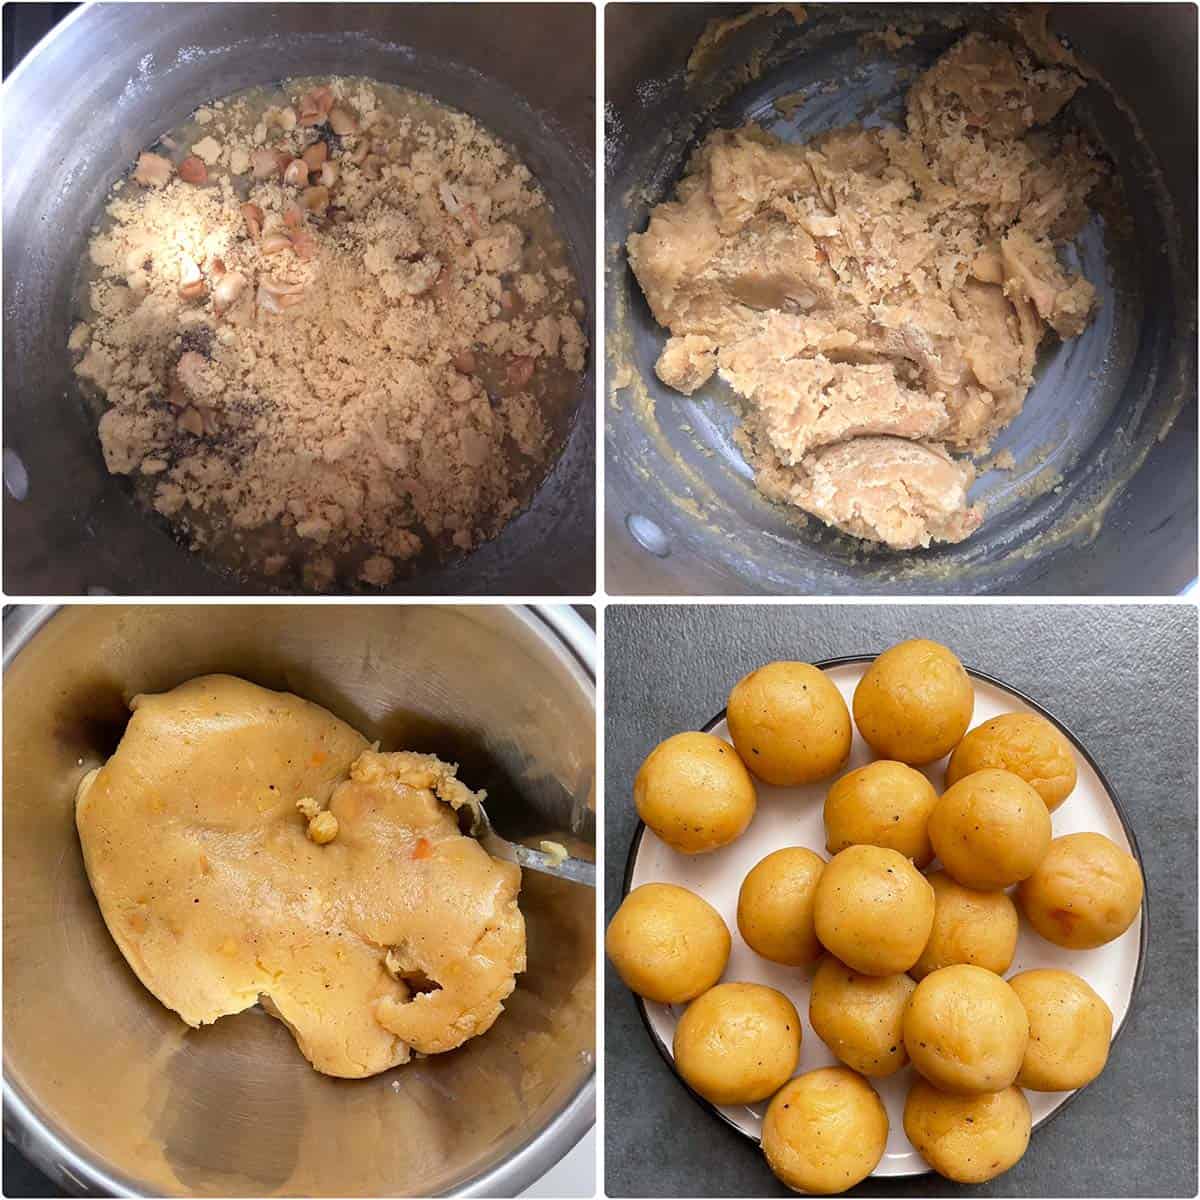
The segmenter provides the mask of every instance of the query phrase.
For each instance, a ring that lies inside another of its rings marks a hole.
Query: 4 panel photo
[[[118,2],[3,6],[2,702],[5,1195],[611,1197],[1196,1195],[1198,564],[1197,303],[1197,6],[1178,3],[706,3],[627,0],[413,0],[379,3]]]

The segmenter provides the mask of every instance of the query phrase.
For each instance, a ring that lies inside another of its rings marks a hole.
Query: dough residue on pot
[[[685,68],[686,77],[690,84],[707,71],[728,37],[751,22],[780,13],[785,13],[797,24],[803,24],[807,19],[807,13],[803,5],[791,3],[769,3],[755,5],[734,17],[720,17],[709,20],[690,53]]]
[[[141,156],[130,179],[119,186],[89,247],[88,317],[70,336],[78,371],[105,399],[98,432],[109,471],[138,480],[140,495],[196,548],[221,546],[235,567],[327,589],[337,580],[385,587],[408,560],[466,552],[497,533],[530,498],[562,442],[586,355],[582,302],[545,194],[525,166],[473,119],[430,100],[364,80],[336,79],[285,84],[269,106],[259,92],[200,109],[188,129]]]
[[[799,145],[784,143],[753,124],[711,134],[693,156],[673,198],[653,209],[647,231],[628,238],[629,260],[657,320],[671,332],[655,368],[664,383],[689,395],[718,373],[747,404],[738,438],[764,495],[800,508],[851,534],[901,550],[963,540],[980,525],[983,510],[967,502],[975,468],[963,455],[980,455],[1021,410],[1043,338],[1078,336],[1096,305],[1092,284],[1063,267],[1056,250],[1083,228],[1088,197],[1107,170],[1082,134],[1046,128],[1084,82],[1074,70],[1040,66],[1022,49],[972,34],[953,47],[909,89],[906,129],[846,127]]]
[[[305,1058],[321,1073],[354,1079],[408,1062],[412,1055],[448,1052],[493,1025],[525,964],[525,923],[517,903],[520,868],[490,857],[478,842],[460,833],[455,810],[483,800],[457,779],[455,767],[423,753],[376,753],[355,730],[314,704],[225,675],[193,679],[167,693],[135,697],[132,719],[113,757],[83,779],[78,790],[76,821],[89,880],[113,938],[144,986],[192,1027],[209,1023],[259,1004],[288,1026]]]

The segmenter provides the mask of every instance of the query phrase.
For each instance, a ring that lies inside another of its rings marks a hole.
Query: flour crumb
[[[194,144],[191,152],[203,160],[209,166],[215,165],[219,161],[221,154],[221,146],[212,136],[206,136]]]

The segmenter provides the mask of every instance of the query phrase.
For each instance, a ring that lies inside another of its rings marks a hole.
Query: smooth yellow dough
[[[833,855],[853,844],[870,844],[895,850],[911,860],[918,869],[927,866],[934,856],[927,830],[929,816],[938,799],[937,791],[924,775],[903,763],[887,760],[878,760],[841,776],[831,787],[826,797],[823,813],[828,851]]]
[[[996,974],[974,965],[954,965],[932,972],[918,984],[905,1011],[903,1021],[904,1042],[914,1068],[938,1090],[964,1095],[1001,1091],[1013,1084],[1022,1064],[1029,1037],[1029,1021],[1024,1008],[1013,988]]]
[[[887,649],[874,660],[857,684],[853,698],[853,716],[861,735],[878,757],[918,766],[934,762],[951,751],[966,732],[974,709],[974,691],[971,679],[957,656],[947,646],[925,639],[908,639]]]
[[[1079,832],[1054,839],[1033,873],[1021,883],[1016,895],[1018,905],[1038,934],[1055,944],[1071,950],[1094,949],[1122,935],[1139,915],[1144,894],[1144,881],[1137,861],[1104,835],[1094,832]]]
[[[950,787],[969,774],[985,768],[1002,769],[1018,775],[1037,791],[1050,811],[1057,809],[1075,788],[1077,769],[1070,741],[1048,720],[1036,713],[1008,713],[991,719],[969,731],[953,752],[946,771],[946,786]]]
[[[788,1082],[773,1098],[762,1124],[762,1150],[773,1173],[791,1190],[833,1195],[846,1191],[870,1175],[884,1154],[889,1128],[886,1109],[872,1086],[863,1077],[844,1067],[828,1067],[807,1072]]]
[[[634,781],[634,800],[639,816],[664,842],[683,854],[700,854],[715,851],[740,837],[752,819],[757,805],[757,792],[752,778],[732,745],[712,734],[687,730],[667,738],[656,746],[641,764]]]
[[[676,1026],[672,1047],[676,1068],[690,1088],[717,1105],[752,1104],[769,1098],[785,1083],[797,1066],[802,1038],[801,1020],[792,1002],[778,990],[757,983],[733,982],[716,985],[690,1004]]]
[[[843,767],[851,751],[852,729],[848,708],[838,689],[819,668],[804,662],[775,661],[754,670],[735,685],[728,699],[727,720],[733,744],[750,771],[764,782],[779,786],[799,786],[827,778]]]
[[[1003,889],[1030,877],[1048,853],[1052,837],[1052,820],[1039,794],[1020,777],[1006,771],[987,768],[966,776],[944,793],[930,815],[928,831],[935,852],[947,873],[963,886],[982,891]]]
[[[728,963],[732,939],[722,916],[700,896],[682,887],[665,883],[647,883],[632,890],[625,898],[608,926],[605,942],[606,953],[625,984],[639,996],[663,1004],[687,1003],[716,984]]]
[[[476,841],[460,834],[454,809],[482,799],[455,778],[455,768],[425,754],[373,752],[355,730],[317,705],[228,676],[197,677],[165,694],[135,696],[132,717],[115,754],[79,784],[76,820],[89,879],[112,936],[145,987],[191,1026],[209,1023],[259,1003],[288,1026],[305,1057],[323,1074],[364,1077],[408,1061],[413,1051],[430,1054],[454,1049],[493,1025],[525,964],[525,928],[517,903],[520,869],[491,858]],[[334,836],[322,844],[308,837],[309,822],[322,811],[337,819]]]
[[[1079,976],[1064,970],[1045,968],[1024,971],[1008,981],[1025,1008],[1030,1023],[1030,1038],[1017,1082],[1022,1087],[1037,1091],[1067,1091],[1086,1086],[1102,1072],[1107,1062],[1112,1035],[1113,1014],[1104,1000]]]
[[[1019,919],[1015,904],[1007,893],[999,890],[979,891],[964,887],[943,871],[934,871],[926,876],[935,893],[935,908],[932,932],[920,957],[909,973],[918,981],[941,967],[963,964],[979,966],[1000,975],[1009,969],[1015,952],[1019,931]]]
[[[819,964],[812,981],[809,1014],[814,1031],[840,1061],[864,1076],[889,1077],[908,1064],[908,1058],[903,1039],[903,1014],[916,985],[910,975],[870,976],[856,972],[828,954]]]
[[[985,1182],[1008,1170],[1018,1162],[1027,1149],[1032,1127],[1032,1117],[1028,1101],[1019,1087],[1011,1086],[1001,1091],[970,1096],[959,1096],[938,1091],[923,1079],[916,1078],[911,1088],[904,1109],[904,1129],[913,1145],[929,1165],[941,1175],[960,1183],[977,1184]]]
[[[934,895],[932,887],[904,856],[895,851],[874,846],[856,845],[839,852],[826,866],[818,882],[814,902],[814,926],[820,942],[834,956],[859,973],[878,976],[907,972],[917,961],[929,937],[934,917]]]
[[[757,863],[746,876],[739,891],[737,914],[738,930],[750,948],[766,959],[786,965],[801,966],[816,960],[823,953],[814,928],[813,910],[816,888],[826,862],[813,851],[803,847],[785,847],[771,853]]]

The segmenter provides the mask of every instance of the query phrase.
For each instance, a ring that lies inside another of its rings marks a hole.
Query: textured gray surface
[[[950,645],[967,665],[997,676],[1048,708],[1085,743],[1121,799],[1144,854],[1152,930],[1142,989],[1104,1073],[1060,1117],[1036,1132],[1022,1162],[990,1184],[966,1189],[932,1175],[862,1184],[850,1194],[890,1196],[1193,1196],[1197,1189],[1197,879],[1197,612],[1192,606],[800,605],[796,606],[610,606],[606,615],[606,919],[619,904],[625,859],[636,824],[630,789],[639,762],[658,740],[682,729],[699,727],[724,706],[729,688],[747,670],[777,657],[811,660],[880,650],[908,636],[927,636]],[[703,1111],[657,1056],[629,995],[609,967],[606,972],[606,1192],[613,1196],[724,1196],[789,1195],[767,1170],[758,1148]]]

